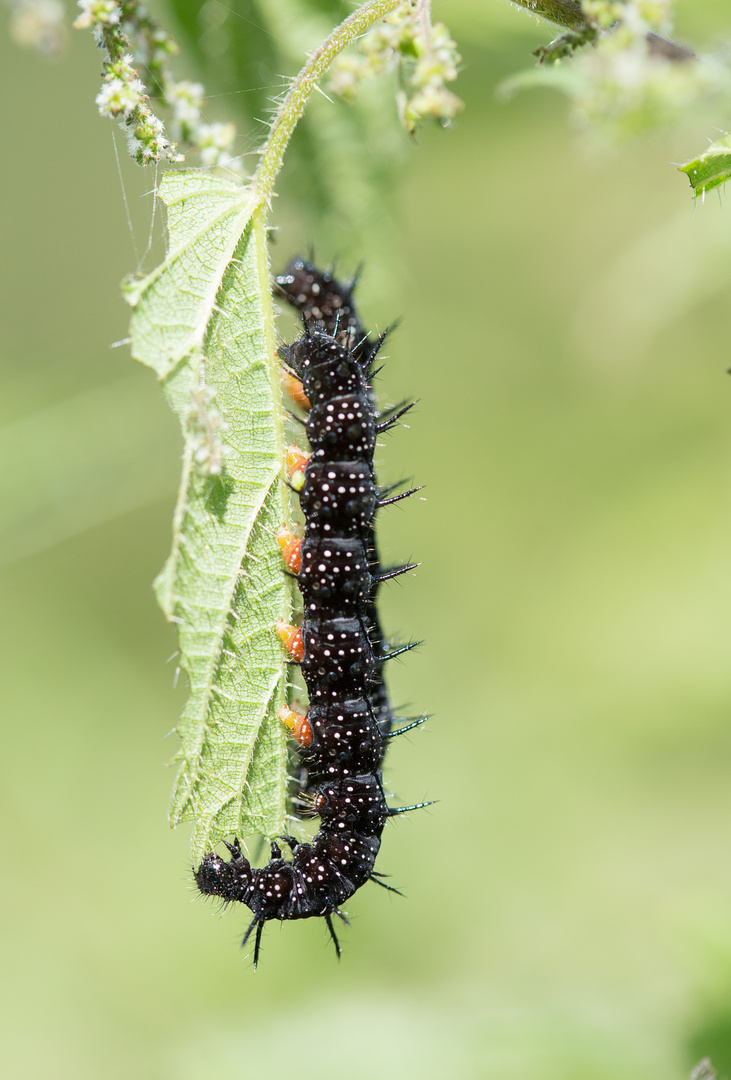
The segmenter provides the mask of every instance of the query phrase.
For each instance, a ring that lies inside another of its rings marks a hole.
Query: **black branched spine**
[[[269,919],[288,920],[324,916],[339,953],[331,918],[366,881],[378,879],[374,868],[388,811],[380,770],[393,718],[383,678],[383,667],[387,655],[376,608],[376,595],[382,575],[375,540],[375,518],[379,503],[373,460],[379,421],[370,384],[372,368],[382,339],[372,342],[359,324],[349,289],[299,259],[278,280],[278,289],[305,317],[305,333],[282,353],[287,368],[299,381],[310,406],[305,428],[313,452],[305,467],[300,499],[305,521],[298,580],[303,602],[301,669],[309,696],[308,737],[301,747],[302,793],[320,819],[319,831],[309,844],[283,837],[293,852],[288,860],[273,842],[270,861],[265,867],[253,868],[235,841],[229,862],[210,852],[195,874],[200,892],[247,904],[254,916],[244,941],[256,929],[255,964],[264,923]]]

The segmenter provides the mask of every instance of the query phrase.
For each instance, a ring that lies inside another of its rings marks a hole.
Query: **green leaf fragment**
[[[161,182],[158,195],[168,208],[169,251],[165,261],[143,280],[128,281],[124,286],[125,299],[136,309],[132,322],[133,356],[154,369],[160,377],[167,375],[192,349],[201,346],[217,294],[238,242],[257,205],[255,193],[238,183],[192,170],[166,174]]]
[[[273,317],[264,212],[251,190],[201,172],[167,173],[158,194],[168,207],[169,254],[161,266],[126,291],[134,310],[131,328],[133,356],[157,370],[165,394],[180,421],[185,441],[183,477],[174,520],[172,553],[156,582],[157,597],[168,618],[179,626],[180,665],[189,676],[190,696],[179,723],[180,765],[170,809],[171,825],[193,819],[192,857],[195,864],[224,836],[259,832],[272,837],[286,827],[286,735],[275,714],[284,702],[287,668],[273,625],[291,611],[291,595],[274,535],[286,515],[282,471],[283,451],[282,406],[275,352]],[[207,460],[201,430],[216,433],[222,449]]]
[[[731,176],[731,134],[726,134],[720,139],[710,145],[705,152],[694,159],[680,166],[679,170],[687,175],[696,197],[724,184]]]
[[[581,31],[585,29],[589,21],[580,4],[569,0],[514,0],[514,2],[534,13],[538,16],[572,30]]]

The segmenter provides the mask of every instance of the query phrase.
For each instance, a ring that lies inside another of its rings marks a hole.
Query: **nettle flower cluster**
[[[456,79],[461,58],[446,26],[441,23],[431,24],[427,4],[424,0],[409,0],[386,17],[360,39],[357,50],[340,54],[334,61],[330,73],[329,84],[333,91],[346,100],[353,100],[363,80],[393,69],[399,69],[401,84],[397,99],[402,123],[411,133],[423,119],[434,119],[446,126],[464,106],[461,100],[448,89],[446,84]]]
[[[624,25],[631,28],[636,32],[646,34],[652,29],[665,34],[670,32],[673,0],[583,0],[581,6],[583,11],[602,31],[616,25]]]
[[[666,34],[671,28],[672,0],[627,0],[622,3],[610,0],[583,0],[583,10],[602,31],[593,50],[577,58],[576,73],[578,78],[576,98],[580,115],[586,120],[619,123],[619,129],[630,133],[677,122],[681,114],[704,99],[728,90],[728,74],[723,66],[709,57],[697,57],[689,50],[657,36],[656,31]]]
[[[505,85],[506,92],[525,86],[549,85],[568,94],[573,99],[578,120],[613,137],[631,135],[645,130],[677,123],[689,110],[708,99],[729,91],[729,75],[725,66],[711,57],[698,57],[690,50],[663,36],[670,32],[673,0],[583,0],[581,7],[584,25],[563,33],[547,46],[536,50],[540,68],[509,80]],[[568,64],[561,62],[570,55],[573,61]]]
[[[179,51],[177,44],[136,0],[78,0],[82,12],[72,25],[77,29],[92,29],[97,46],[105,52],[102,87],[95,100],[101,115],[116,119],[125,133],[130,156],[140,165],[147,165],[165,159],[174,163],[184,160],[178,147],[196,149],[204,166],[223,166],[239,171],[240,163],[231,152],[237,134],[233,123],[203,123],[204,90],[201,84],[173,79],[168,67],[169,58]],[[171,111],[167,137],[164,123],[152,108],[152,99]]]

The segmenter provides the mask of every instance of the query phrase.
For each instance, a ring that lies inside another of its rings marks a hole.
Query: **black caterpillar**
[[[311,262],[296,257],[275,281],[275,293],[296,308],[302,316],[306,326],[314,326],[333,336],[339,343],[349,349],[370,380],[372,364],[382,344],[382,339],[371,339],[359,321],[353,301],[353,292],[358,280],[358,274],[347,286],[335,280],[331,272],[318,270]],[[372,520],[366,540],[371,585],[366,617],[371,642],[378,665],[378,677],[371,688],[369,695],[382,736],[388,737],[392,728],[393,718],[382,672],[386,660],[394,655],[384,641],[376,604],[377,593],[380,583],[415,569],[417,564],[396,566],[384,572],[381,568],[376,542],[375,525]],[[369,404],[380,421],[378,431],[384,432],[395,426],[401,417],[413,407],[414,402],[403,402],[383,415],[378,415],[372,390],[369,384],[367,390]],[[285,383],[295,401],[307,410],[311,403],[304,394],[300,382],[285,375]],[[401,483],[380,490],[381,500],[385,500]],[[395,502],[414,494],[418,489],[411,489],[388,501]],[[286,349],[282,357],[286,363]],[[417,723],[423,723],[425,718],[420,718]]]
[[[306,717],[286,708],[279,714],[301,746],[300,798],[320,817],[320,827],[311,844],[281,836],[293,854],[288,862],[274,841],[268,865],[254,869],[242,853],[238,840],[226,845],[232,857],[228,863],[212,852],[204,858],[194,877],[201,892],[245,903],[255,915],[242,942],[256,929],[254,964],[258,962],[264,922],[324,916],[339,957],[340,947],[330,918],[335,913],[347,922],[340,908],[368,879],[388,888],[374,868],[386,819],[416,807],[389,808],[382,788],[381,769],[387,739],[423,723],[423,716],[396,729],[383,677],[384,662],[414,646],[408,645],[388,652],[375,608],[379,583],[414,568],[410,565],[381,571],[373,524],[378,508],[411,495],[417,488],[390,497],[376,487],[373,459],[377,433],[390,429],[411,405],[403,405],[383,415],[377,413],[370,384],[375,360],[384,338],[370,339],[359,323],[349,288],[302,260],[295,260],[277,281],[277,290],[302,313],[306,329],[301,339],[281,351],[295,401],[310,409],[305,425],[312,451],[310,456],[293,447],[288,455],[288,471],[306,520],[301,543],[284,528],[277,535],[288,565],[297,575],[304,606],[302,629],[283,624],[276,628],[302,670],[310,701]]]

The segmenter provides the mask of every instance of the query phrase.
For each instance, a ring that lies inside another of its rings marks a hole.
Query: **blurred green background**
[[[6,97],[2,199],[2,524],[5,888],[3,899],[2,1073],[12,1080],[182,1080],[247,1077],[551,1080],[681,1080],[704,1054],[731,1077],[731,386],[728,379],[731,278],[731,219],[716,196],[693,211],[687,181],[672,168],[718,135],[709,116],[682,132],[590,156],[572,131],[564,101],[544,92],[498,102],[494,87],[551,34],[500,0],[457,0],[435,6],[460,41],[465,65],[457,87],[468,107],[450,131],[423,131],[406,152],[390,296],[366,272],[362,293],[365,320],[382,326],[403,313],[384,380],[389,399],[412,393],[421,400],[408,429],[390,438],[381,473],[416,476],[428,498],[392,512],[382,528],[388,554],[424,560],[417,579],[391,589],[384,603],[386,626],[427,643],[391,673],[395,699],[436,714],[428,729],[392,748],[386,777],[399,800],[439,799],[434,808],[389,826],[380,863],[408,898],[363,889],[352,902],[339,966],[319,922],[267,927],[261,969],[237,949],[246,913],[219,914],[191,891],[186,833],[165,826],[174,726],[186,691],[173,687],[175,639],[151,597],[150,583],[167,553],[179,465],[180,437],[150,372],[108,345],[126,335],[127,313],[117,288],[147,247],[154,174],[120,162],[133,225],[127,224],[110,123],[95,114],[100,57],[87,34],[74,35],[67,58],[51,63],[0,42]],[[727,0],[682,0],[677,35],[699,47],[731,28]],[[317,235],[317,222],[296,220],[284,197],[273,256],[275,268]],[[344,237],[341,251],[317,251],[356,262],[357,244]]]

